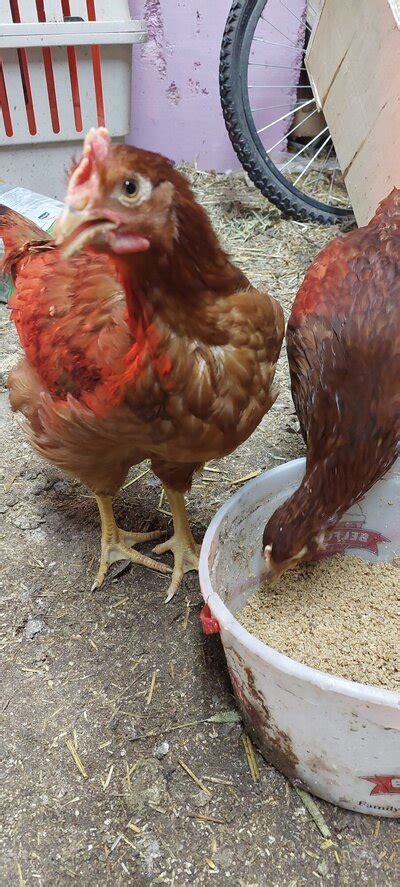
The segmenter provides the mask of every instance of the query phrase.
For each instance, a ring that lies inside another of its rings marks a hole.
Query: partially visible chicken
[[[287,330],[287,346],[293,398],[307,450],[306,472],[300,487],[272,516],[265,527],[263,542],[268,576],[273,579],[301,561],[311,560],[322,550],[327,530],[333,528],[345,511],[366,492],[394,463],[400,447],[400,190],[394,190],[382,204],[369,224],[335,239],[321,252],[308,271],[294,303]]]
[[[170,569],[134,551],[130,546],[159,534],[128,534],[116,526],[111,502],[132,465],[150,457],[154,472],[163,481],[173,514],[174,536],[154,549],[158,554],[172,549],[175,563],[167,598],[173,596],[186,570],[198,568],[198,554],[185,511],[184,494],[190,487],[194,473],[206,461],[229,453],[250,435],[276,398],[272,385],[284,331],[282,310],[276,301],[255,289],[221,249],[204,210],[197,204],[186,179],[162,156],[125,146],[112,146],[106,129],[92,130],[85,139],[83,156],[72,173],[66,197],[67,206],[58,223],[58,246],[40,231],[3,207],[0,230],[6,246],[6,262],[15,277],[16,291],[12,300],[13,315],[26,356],[9,376],[10,404],[26,416],[29,441],[43,457],[83,481],[96,495],[102,522],[101,562],[95,586],[103,581],[109,564],[121,558],[164,571]]]

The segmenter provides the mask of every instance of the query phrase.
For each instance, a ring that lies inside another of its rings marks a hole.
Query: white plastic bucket
[[[206,606],[202,615],[203,628],[210,633],[219,629],[236,697],[247,728],[264,756],[296,784],[305,787],[319,797],[350,810],[387,817],[400,817],[400,694],[336,677],[301,664],[276,651],[251,635],[238,623],[233,614],[243,602],[244,594],[257,585],[263,569],[261,546],[263,528],[269,516],[298,486],[305,469],[305,460],[300,458],[265,473],[247,484],[218,511],[205,535],[200,558],[200,583]],[[372,562],[390,560],[400,554],[400,461],[346,514],[331,536],[332,551],[361,556]]]

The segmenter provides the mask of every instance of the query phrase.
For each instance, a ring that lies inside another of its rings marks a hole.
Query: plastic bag
[[[34,222],[46,232],[54,234],[54,224],[63,207],[61,202],[49,197],[44,196],[20,187],[14,187],[4,184],[0,184],[0,203],[6,205],[10,208],[18,212],[26,218]],[[12,281],[9,275],[2,275],[0,272],[0,302],[6,303],[14,289]],[[3,245],[0,238],[0,263],[1,263],[3,251]]]

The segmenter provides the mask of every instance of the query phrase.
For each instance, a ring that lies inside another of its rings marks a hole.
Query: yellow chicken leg
[[[135,533],[126,531],[119,528],[116,523],[113,511],[112,500],[111,496],[96,496],[101,520],[101,553],[100,564],[97,576],[92,587],[92,591],[100,587],[104,580],[109,566],[119,560],[126,560],[162,573],[171,573],[171,568],[148,557],[131,548],[138,543],[156,539],[164,534],[160,531],[156,531],[145,533]]]
[[[194,570],[198,571],[200,546],[194,541],[189,523],[183,494],[164,487],[172,511],[174,530],[173,536],[168,540],[157,545],[153,550],[155,554],[162,554],[168,551],[172,551],[174,556],[174,567],[171,582],[167,592],[165,603],[169,602],[175,594],[185,573]]]

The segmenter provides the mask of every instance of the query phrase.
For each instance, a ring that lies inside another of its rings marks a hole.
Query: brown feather
[[[16,263],[16,292],[12,301],[13,315],[27,359],[9,375],[11,405],[25,414],[30,442],[42,456],[86,483],[97,494],[115,494],[130,466],[148,457],[165,483],[180,490],[189,488],[194,471],[206,460],[231,452],[251,434],[276,397],[272,385],[284,330],[282,308],[266,294],[256,290],[222,250],[204,210],[196,202],[187,181],[164,157],[123,146],[114,146],[108,159],[96,169],[96,207],[118,209],[123,223],[151,240],[149,252],[121,257],[85,251],[65,261],[58,246],[41,250],[28,246]],[[138,173],[152,181],[151,197],[136,208],[121,207],[114,195],[122,179]],[[77,169],[68,187],[75,188]],[[86,192],[90,193],[90,181],[84,180]]]
[[[321,543],[321,534],[337,523],[343,513],[369,489],[391,467],[399,452],[400,430],[400,192],[394,192],[367,227],[339,237],[323,250],[309,270],[294,303],[287,331],[287,346],[294,403],[307,447],[307,465],[305,478],[298,491],[273,515],[264,532],[264,544],[272,545],[272,558],[275,564],[286,564],[306,546],[305,560],[315,555]]]

